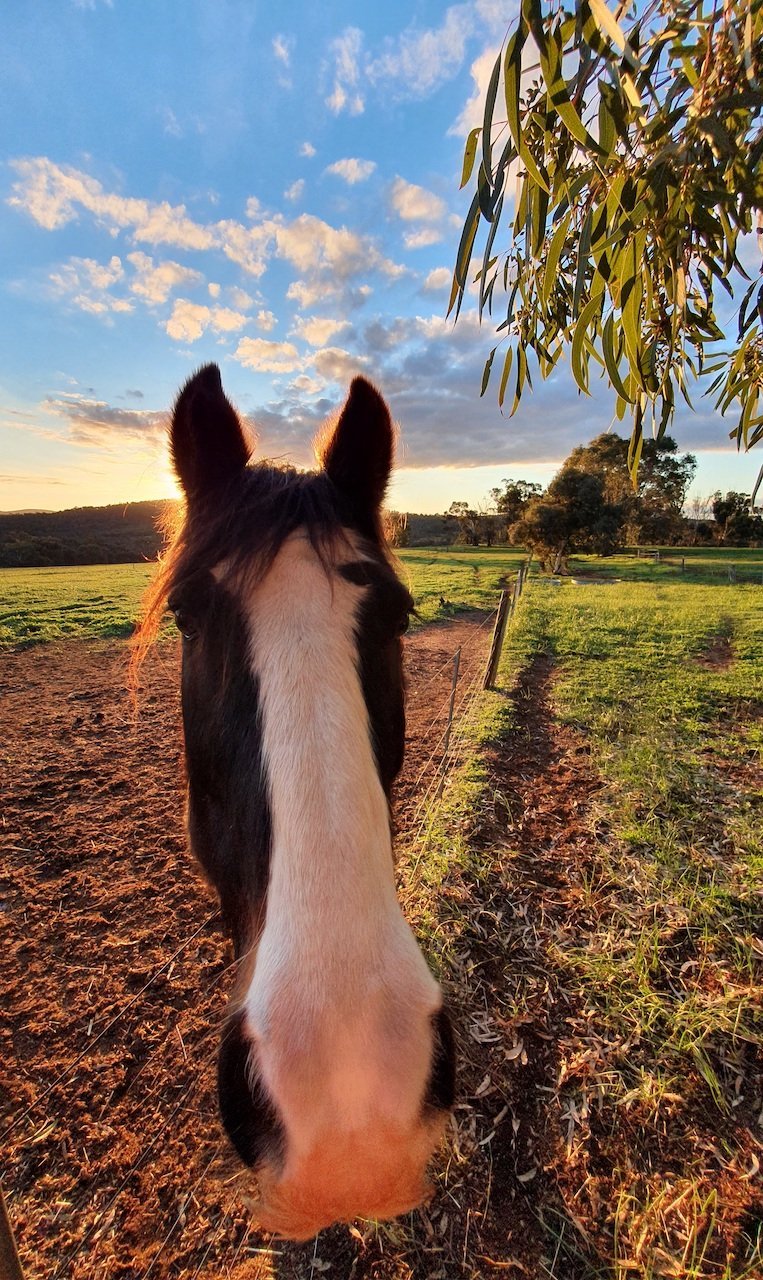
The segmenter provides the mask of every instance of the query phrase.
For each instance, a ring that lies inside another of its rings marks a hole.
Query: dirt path
[[[152,657],[138,725],[133,719],[125,686],[125,647],[119,643],[47,645],[4,656],[0,688],[4,709],[0,916],[5,925],[0,967],[6,1014],[0,1022],[0,1128],[15,1126],[4,1140],[3,1178],[28,1278],[140,1276],[168,1236],[151,1275],[218,1276],[231,1265],[246,1235],[246,1214],[224,1182],[230,1172],[217,1118],[213,1069],[218,1031],[227,996],[230,958],[213,899],[186,853],[183,839],[177,658],[172,647],[161,647]],[[463,645],[461,685],[467,690],[482,670],[490,633],[482,615],[415,633],[405,644],[409,694],[407,763],[398,785],[397,821],[403,835],[420,780],[434,767],[447,709],[453,652]],[[335,1248],[336,1265],[351,1267],[352,1241],[344,1231]]]

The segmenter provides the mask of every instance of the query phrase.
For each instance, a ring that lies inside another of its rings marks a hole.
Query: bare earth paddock
[[[333,1228],[306,1247],[284,1245],[250,1229],[246,1181],[227,1152],[217,1117],[214,1064],[220,1021],[233,977],[216,907],[183,845],[177,652],[173,643],[159,643],[147,666],[136,720],[126,688],[126,646],[120,640],[59,641],[3,654],[0,688],[4,710],[2,804],[0,1092],[4,1187],[27,1280],[132,1278],[425,1280],[509,1276],[514,1280],[637,1280],[661,1276],[734,1280],[761,1275],[763,1068],[754,1006],[763,964],[750,905],[738,885],[702,925],[666,893],[668,870],[643,885],[637,857],[649,835],[616,813],[612,795],[631,784],[602,775],[606,760],[590,726],[605,714],[605,655],[594,613],[570,624],[569,637],[549,621],[558,589],[537,583],[516,626],[489,723],[469,722],[490,642],[490,615],[476,610],[422,628],[406,640],[409,741],[395,808],[402,900],[447,991],[459,1040],[459,1098],[429,1207],[396,1223]],[[763,700],[730,698],[711,726],[712,815],[763,792],[758,736]],[[434,805],[454,650],[463,646],[453,753],[467,781],[445,781],[443,828]],[[681,665],[712,685],[736,658],[735,636],[712,627],[707,643]],[[717,1019],[695,1056],[661,1021],[667,1008],[686,1016],[696,1007]],[[582,718],[573,658],[585,635],[590,720]],[[617,744],[639,712],[639,690],[599,738]],[[616,588],[564,585],[561,593],[593,610]],[[714,847],[727,848],[706,817],[708,850],[697,852],[697,884]],[[740,991],[736,1029],[721,1018],[731,1008],[731,974]]]

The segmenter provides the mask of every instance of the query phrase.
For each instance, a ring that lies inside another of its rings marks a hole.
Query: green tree
[[[739,492],[729,491],[724,495],[719,491],[714,494],[712,502],[712,511],[719,530],[721,541],[729,545],[744,545],[763,540],[763,519],[759,513],[750,510],[750,496]]]
[[[445,516],[446,522],[457,525],[456,539],[466,545],[475,547],[483,544],[489,547],[495,542],[498,529],[496,516],[489,512],[472,508],[464,501],[454,501]]]
[[[722,412],[736,406],[739,416],[731,437],[747,449],[763,438],[763,288],[750,281],[737,255],[739,235],[752,231],[754,212],[763,205],[763,131],[758,120],[763,106],[763,7],[754,0],[650,0],[616,16],[603,0],[581,0],[571,9],[534,0],[521,0],[519,16],[494,66],[486,97],[483,125],[467,138],[462,179],[474,188],[457,255],[449,311],[461,307],[480,228],[486,228],[479,282],[479,311],[496,316],[499,339],[487,358],[482,383],[484,395],[495,364],[499,370],[498,401],[515,411],[535,367],[546,379],[567,349],[577,386],[588,394],[592,371],[600,369],[615,393],[617,418],[632,415],[629,468],[636,475],[648,417],[658,439],[670,424],[679,393],[689,402],[688,383],[702,372],[716,375],[709,388]],[[717,347],[725,338],[716,320],[716,292],[720,288],[735,300],[742,285],[735,345],[723,355]]]
[[[574,551],[589,551],[602,555],[610,554],[621,541],[624,515],[623,504],[607,501],[603,476],[565,465],[543,495],[532,499],[510,531],[511,541],[525,545],[539,562],[542,570],[557,573],[565,573],[567,557]]]
[[[531,482],[504,479],[501,485],[490,490],[491,504],[507,530],[519,520],[527,504],[532,498],[540,495],[542,491],[542,486]]]
[[[628,469],[629,441],[613,433],[603,433],[586,445],[574,449],[564,465],[603,476],[605,497],[611,502],[619,503],[623,511],[625,541],[632,543],[677,543],[685,540],[687,531],[682,512],[688,489],[696,471],[697,461],[692,454],[679,455],[675,440],[669,436],[644,441],[636,487],[632,485]]]

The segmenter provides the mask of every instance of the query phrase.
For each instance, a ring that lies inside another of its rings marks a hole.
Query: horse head
[[[394,431],[386,405],[371,383],[356,377],[342,412],[320,445],[320,469],[310,474],[250,461],[250,449],[238,417],[222,391],[219,370],[211,364],[185,385],[174,407],[171,436],[174,466],[186,497],[185,519],[170,560],[168,601],[182,636],[182,704],[188,788],[187,822],[191,847],[218,894],[239,967],[218,1058],[218,1087],[222,1121],[240,1158],[258,1174],[260,1224],[294,1239],[306,1239],[328,1224],[357,1217],[391,1217],[418,1205],[428,1192],[426,1169],[453,1101],[453,1040],[439,989],[398,906],[394,880],[389,799],[404,749],[404,695],[401,639],[414,603],[393,570],[379,517],[393,458]]]

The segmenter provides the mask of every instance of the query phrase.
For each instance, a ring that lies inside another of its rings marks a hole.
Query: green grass
[[[586,817],[590,830],[584,865],[559,868],[571,888],[566,918],[527,918],[562,1008],[578,1011],[564,1033],[568,1062],[598,1044],[599,1064],[548,1093],[547,1132],[558,1130],[571,1103],[587,1117],[576,1129],[573,1146],[552,1171],[574,1192],[574,1213],[548,1229],[559,1276],[584,1264],[574,1255],[579,1223],[597,1247],[589,1271],[611,1280],[668,1275],[736,1280],[758,1274],[763,1263],[759,1223],[752,1208],[738,1219],[741,1188],[752,1207],[755,1189],[745,1181],[756,1146],[763,1030],[763,899],[763,587],[728,583],[728,574],[668,578],[664,566],[639,561],[636,580],[546,583],[533,578],[508,633],[500,675],[504,691],[539,653],[552,655],[556,674],[551,712],[589,752],[603,785]],[[441,806],[417,833],[403,887],[406,906],[442,973],[464,972],[461,957],[501,867],[512,867],[512,823],[497,845],[471,839],[475,816],[495,807],[489,751],[513,729],[513,704],[499,693],[482,695],[472,707],[463,766],[450,783]],[[609,578],[614,561],[586,558],[585,569]],[[506,982],[519,990],[514,1016],[523,1019],[521,976],[514,972]],[[708,566],[722,569],[738,552],[711,555]],[[467,1003],[483,1004],[479,990],[464,994]],[[552,1203],[542,1211],[550,1225],[556,1212]],[[721,1155],[707,1163],[708,1142]],[[603,1216],[601,1194],[611,1206]]]
[[[454,547],[439,549],[404,549],[397,553],[402,565],[402,576],[407,579],[422,623],[453,615],[469,608],[490,610],[494,608],[506,579],[515,576],[521,563],[526,559],[526,552],[511,547],[481,548],[476,549]]]
[[[137,618],[141,596],[153,571],[148,564],[0,570],[0,649],[53,640],[119,637],[129,636]],[[437,549],[402,549],[398,554],[402,574],[416,599],[420,624],[457,615],[470,608],[493,609],[506,578],[513,578],[526,553],[509,547],[471,549],[456,547]],[[602,560],[585,555],[572,560],[572,574],[596,573],[622,581],[697,584],[728,587],[728,565],[737,565],[739,582],[734,588],[763,577],[763,551],[693,548],[682,550],[671,549],[666,555],[686,557],[687,572],[684,578],[673,559],[659,563],[622,556]]]
[[[581,555],[570,558],[571,574],[591,572],[628,581],[671,582],[685,580],[693,583],[720,584],[729,582],[729,569],[735,569],[738,583],[763,585],[763,549],[749,548],[740,549],[716,547],[660,548],[641,548],[642,557],[638,558],[634,552],[603,558]],[[656,562],[646,557],[645,553],[660,550],[660,560]]]
[[[138,614],[141,598],[153,570],[149,564],[0,570],[0,649],[56,640],[120,637],[130,636]],[[417,602],[421,623],[449,617],[467,608],[492,609],[496,603],[503,577],[515,573],[524,555],[511,547],[488,550],[401,550],[402,572]]]
[[[151,576],[151,566],[143,564],[0,570],[0,648],[17,647],[51,640],[123,637],[131,634],[138,611],[141,596]]]

